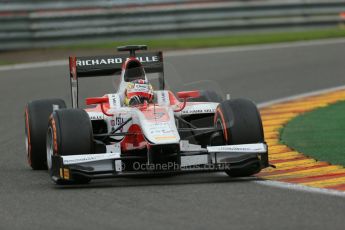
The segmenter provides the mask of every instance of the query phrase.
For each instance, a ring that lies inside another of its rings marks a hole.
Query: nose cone
[[[145,136],[148,140],[154,144],[166,144],[179,143],[180,137],[175,124],[175,120],[174,115],[172,111],[169,107],[162,107],[150,105],[146,110],[141,111],[140,119],[142,124],[142,129]]]

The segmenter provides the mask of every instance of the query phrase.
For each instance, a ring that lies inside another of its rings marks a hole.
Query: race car
[[[214,91],[202,90],[184,91],[175,93],[165,87],[162,52],[147,52],[147,45],[131,45],[117,48],[119,52],[113,55],[86,57],[69,57],[70,81],[72,108],[67,108],[63,99],[45,99],[32,101],[27,104],[25,110],[25,135],[28,163],[34,170],[48,169],[51,179],[57,184],[78,184],[87,183],[93,179],[148,175],[173,175],[187,173],[216,172],[224,172],[233,177],[242,177],[254,175],[264,168],[269,166],[267,146],[265,142],[261,117],[255,104],[249,99],[236,99],[224,100]],[[86,98],[85,102],[88,107],[84,109],[78,106],[78,79],[86,77],[97,77],[113,75],[120,79],[117,91],[100,97]],[[155,89],[151,84],[150,73],[158,73],[158,84]]]

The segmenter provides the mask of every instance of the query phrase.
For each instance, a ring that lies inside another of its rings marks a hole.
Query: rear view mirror
[[[197,90],[193,91],[182,91],[177,93],[178,98],[186,100],[186,99],[191,98],[196,98],[200,97],[200,92]]]
[[[101,105],[101,109],[104,115],[105,114],[107,116],[111,117],[114,115],[112,114],[107,113],[105,109],[104,104],[109,102],[109,98],[107,97],[96,97],[94,98],[88,98],[84,101],[86,101],[86,105],[90,105],[99,104]]]
[[[106,103],[110,100],[106,97],[97,97],[93,98],[87,98],[86,101],[86,105],[101,104]]]
[[[183,103],[180,107],[179,109],[173,111],[175,112],[179,112],[183,110],[185,108],[186,104],[188,98],[196,98],[200,97],[200,92],[196,90],[194,91],[182,91],[177,93],[178,98],[183,99]]]

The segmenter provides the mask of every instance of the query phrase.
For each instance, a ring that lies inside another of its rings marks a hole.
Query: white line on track
[[[318,46],[338,44],[345,44],[345,38],[336,38],[338,39],[316,40],[306,41],[288,42],[272,44],[252,45],[229,47],[206,48],[202,49],[185,50],[179,51],[172,51],[168,52],[165,56],[177,56],[194,55],[211,54],[228,53],[237,52],[256,51],[276,49],[295,48],[299,47]]]
[[[318,194],[345,197],[345,192],[334,190],[329,189],[312,187],[303,185],[277,181],[269,180],[263,180],[261,181],[254,181],[251,183],[256,183],[262,185],[272,187],[304,192],[308,192]],[[258,107],[261,108],[275,104],[302,98],[312,96],[319,95],[339,90],[345,89],[345,85],[340,86],[328,88],[324,89],[296,95],[282,98],[280,99],[273,100],[258,104]]]
[[[279,99],[271,100],[263,103],[259,103],[258,106],[260,108],[266,107],[274,104],[281,103],[306,97],[320,95],[334,91],[345,89],[345,85],[340,86],[334,87],[318,90],[309,92],[295,95],[281,98]]]
[[[254,181],[251,183],[255,183],[260,185],[272,187],[276,188],[280,188],[289,190],[294,191],[298,191],[311,193],[325,195],[336,196],[341,197],[345,197],[345,192],[334,190],[322,188],[318,188],[306,186],[305,185],[295,184],[284,182],[275,181],[267,180],[264,180],[260,181]]]
[[[345,44],[345,38],[340,38],[338,39],[317,40],[309,41],[289,42],[285,43],[281,43],[265,45],[253,45],[233,47],[228,47],[208,48],[188,50],[176,51],[169,51],[164,54],[165,57],[174,57],[192,55],[215,54],[226,53],[239,52],[256,51],[276,49],[294,48],[299,47],[318,46],[338,44]],[[51,61],[43,62],[39,62],[20,64],[0,66],[0,71],[4,71],[26,69],[37,68],[59,66],[68,65],[68,59],[64,60]]]
[[[26,69],[43,68],[50,67],[63,66],[65,65],[67,69],[68,64],[68,60],[58,60],[56,61],[37,62],[32,63],[18,64],[10,65],[0,66],[0,71],[19,70]]]

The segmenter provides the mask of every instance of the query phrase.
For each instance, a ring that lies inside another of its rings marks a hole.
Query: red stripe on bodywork
[[[70,74],[71,78],[74,78],[72,79],[77,80],[76,62],[76,58],[74,55],[73,57],[69,57],[69,62]]]
[[[135,124],[134,124],[129,127],[128,132],[129,134],[125,136],[122,142],[121,143],[121,151],[123,152],[138,149],[142,149],[147,148],[147,143],[145,139],[141,129],[139,125]]]
[[[166,108],[162,107],[158,106],[160,105],[150,104],[141,104],[139,105],[134,107],[139,109],[142,113],[147,121],[152,122],[168,122],[170,119],[169,114]]]

